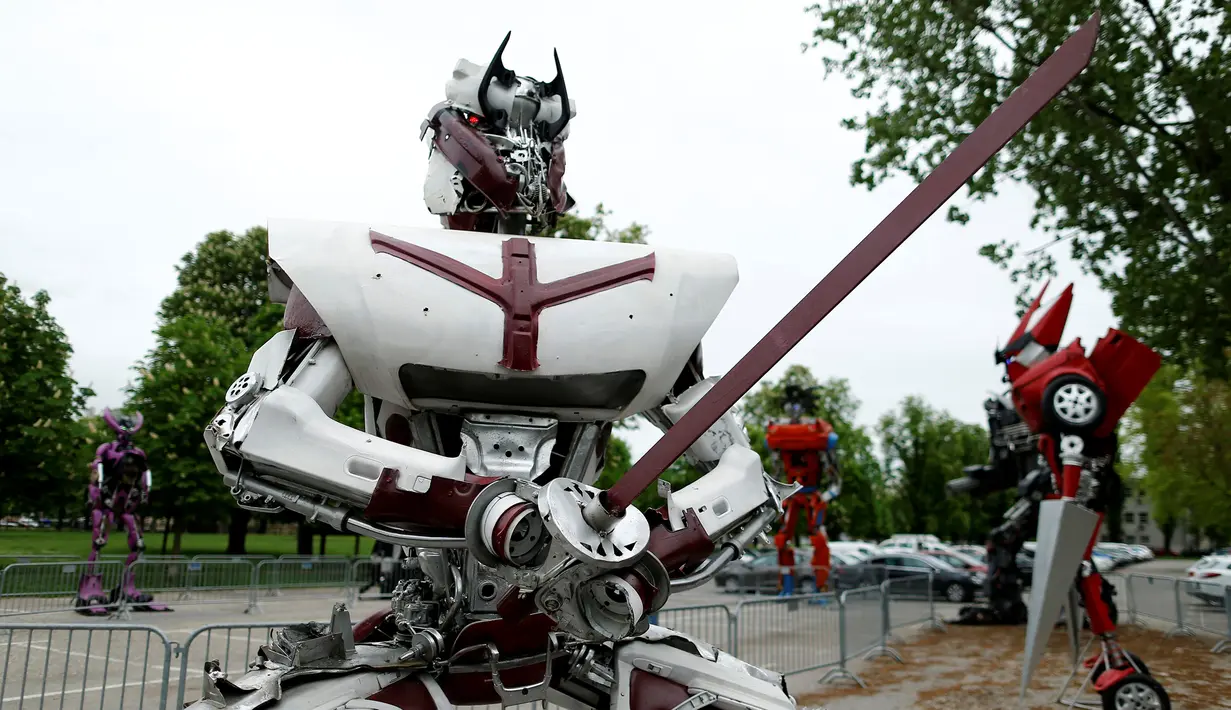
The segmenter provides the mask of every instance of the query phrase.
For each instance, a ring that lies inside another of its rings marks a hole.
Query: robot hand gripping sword
[[[801,512],[805,517],[813,552],[810,562],[814,591],[826,591],[830,567],[830,554],[824,519],[828,504],[840,494],[841,483],[836,454],[838,436],[827,421],[802,415],[816,410],[815,390],[788,385],[784,397],[789,417],[786,421],[772,421],[767,424],[766,445],[788,483],[801,486],[797,492],[783,502],[784,514],[780,531],[775,537],[779,565],[782,570],[781,589],[783,595],[795,593],[796,562],[794,544],[797,523]]]
[[[132,444],[132,437],[143,425],[141,413],[116,415],[109,409],[104,409],[103,420],[116,434],[116,440],[99,446],[91,466],[91,481],[87,493],[93,537],[87,567],[80,581],[75,605],[78,612],[87,615],[105,615],[122,600],[138,611],[171,611],[164,605],[153,602],[153,596],[136,588],[133,565],[144,550],[140,518],[137,508],[148,501],[152,480],[144,451]],[[119,583],[109,594],[104,591],[103,576],[95,564],[102,548],[106,545],[110,527],[118,523],[125,528],[130,551]]]
[[[332,623],[275,632],[251,671],[233,682],[207,664],[204,707],[320,707],[445,708],[455,704],[565,700],[570,707],[671,708],[723,703],[756,708],[793,707],[782,677],[646,621],[671,593],[708,580],[777,517],[795,489],[769,479],[731,411],[739,399],[1072,80],[1090,61],[1098,26],[1097,14],[1056,51],[722,379],[701,379],[698,346],[693,377],[662,371],[661,362],[688,362],[677,341],[645,330],[637,349],[611,346],[629,319],[573,318],[568,350],[554,333],[552,364],[573,357],[580,363],[623,361],[639,367],[610,367],[603,376],[539,373],[539,312],[561,302],[586,312],[592,294],[637,282],[619,295],[619,313],[641,303],[643,314],[702,307],[729,294],[726,263],[633,245],[573,244],[528,238],[571,202],[563,186],[563,141],[572,109],[561,74],[547,84],[515,75],[495,56],[486,68],[460,61],[442,104],[423,126],[434,135],[425,199],[450,229],[444,237],[397,227],[389,235],[364,226],[281,224],[270,230],[271,295],[287,304],[286,328],[254,354],[252,368],[227,390],[227,403],[204,433],[211,455],[240,505],[257,510],[291,509],[334,526],[416,549],[392,607],[351,629],[344,609],[336,609]],[[608,491],[588,484],[601,468],[601,441],[611,418],[641,411],[668,425],[665,435]],[[643,512],[631,507],[633,499],[684,453],[703,464],[701,479],[667,497],[663,510]],[[485,337],[502,329],[481,302],[496,303],[505,313],[501,370],[475,359],[487,342],[458,342],[459,332]],[[365,393],[365,432],[355,432],[330,417],[353,387]],[[572,418],[522,415],[527,397],[569,401]],[[647,381],[670,387],[666,401],[607,405]],[[468,363],[460,368],[411,360],[407,353],[451,354]],[[665,300],[688,267],[696,298]],[[576,274],[540,283],[535,252],[558,274]],[[500,262],[490,256],[498,241],[456,229],[504,233]],[[448,326],[433,337],[399,341],[407,333]],[[681,331],[715,315],[697,314],[676,321]],[[669,359],[650,351],[651,345],[673,352]],[[417,325],[398,328],[411,311]],[[475,402],[501,407],[474,412]],[[462,329],[465,318],[484,326]]]

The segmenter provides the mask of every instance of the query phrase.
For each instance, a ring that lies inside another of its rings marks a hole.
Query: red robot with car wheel
[[[1154,707],[1167,707],[1166,691],[1149,675],[1145,665],[1118,645],[1103,581],[1090,558],[1112,492],[1119,482],[1112,465],[1116,448],[1116,430],[1121,417],[1141,393],[1161,364],[1161,356],[1140,342],[1116,329],[1110,329],[1087,355],[1078,338],[1062,349],[1059,345],[1072,301],[1073,285],[1068,286],[1047,310],[1039,312],[1045,287],[1027,309],[1006,347],[996,353],[996,361],[1005,365],[1014,409],[1036,438],[1035,446],[1054,483],[1040,498],[1039,539],[1027,637],[1027,676],[1034,669],[1062,604],[1069,608],[1071,628],[1075,628],[1077,603],[1083,605],[1092,631],[1102,644],[1101,653],[1085,662],[1094,690],[1102,696],[1105,707],[1120,707],[1118,697],[1154,697]]]
[[[816,411],[815,389],[787,385],[784,397],[789,418],[784,421],[770,422],[767,426],[766,444],[776,465],[788,483],[802,486],[797,493],[784,501],[784,516],[782,526],[775,538],[780,568],[784,571],[781,577],[782,593],[794,593],[796,563],[794,543],[799,515],[804,513],[813,553],[811,561],[815,591],[824,591],[827,585],[830,563],[828,540],[824,527],[824,517],[829,503],[839,495],[841,483],[836,456],[837,435],[829,423],[819,418],[803,416],[804,412]],[[800,591],[814,591],[801,585]]]

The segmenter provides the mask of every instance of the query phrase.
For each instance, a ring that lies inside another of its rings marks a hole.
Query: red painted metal
[[[368,697],[368,700],[389,704],[402,710],[436,710],[437,706],[428,689],[418,675],[412,675],[397,681],[383,688],[375,694]]]
[[[431,479],[427,492],[420,493],[403,490],[396,485],[399,476],[397,469],[385,468],[381,472],[371,498],[364,512],[364,518],[370,521],[405,525],[452,534],[460,533],[471,505],[480,492],[488,485],[499,479],[465,474],[465,480],[459,481],[437,477]]]
[[[699,437],[761,379],[771,368],[823,319],[1087,66],[1093,53],[1099,22],[1097,12],[1026,80],[825,277],[682,418],[601,498],[607,511],[617,516]]]
[[[630,676],[629,701],[630,707],[639,710],[672,710],[688,700],[690,696],[688,688],[666,678],[638,669],[633,669]]]
[[[420,267],[460,286],[500,306],[505,314],[504,356],[499,365],[512,370],[529,371],[537,369],[538,317],[542,310],[636,281],[653,279],[655,264],[654,254],[596,269],[548,283],[538,282],[534,244],[524,237],[514,237],[503,242],[503,275],[498,280],[443,254],[371,231],[370,240],[374,251],[391,255]]]
[[[462,175],[499,210],[503,212],[513,207],[516,201],[518,179],[508,173],[501,159],[488,141],[453,109],[444,109],[434,119],[437,125],[433,142],[435,146]]]
[[[312,340],[332,337],[330,330],[318,313],[296,285],[291,290],[285,307],[283,329],[294,329],[299,337]]]

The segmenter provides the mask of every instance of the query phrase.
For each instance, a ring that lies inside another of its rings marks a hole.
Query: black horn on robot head
[[[480,83],[478,93],[478,98],[481,110],[488,120],[497,125],[502,125],[507,117],[506,112],[500,109],[493,109],[490,105],[487,94],[491,82],[495,81],[507,88],[511,88],[515,84],[516,74],[503,65],[502,56],[511,36],[511,30],[506,35],[490,62]]]
[[[478,91],[478,101],[484,116],[493,124],[503,129],[508,119],[508,113],[502,109],[492,107],[489,100],[488,89],[493,81],[508,89],[513,89],[517,82],[517,74],[503,64],[503,53],[511,37],[511,31],[508,32],[490,61],[480,83]],[[553,55],[556,71],[556,77],[548,83],[537,82],[541,98],[556,96],[561,103],[561,115],[554,121],[544,121],[539,123],[544,138],[548,141],[554,141],[568,124],[571,112],[566,85],[557,51],[553,48]]]
[[[557,96],[561,103],[561,114],[558,120],[545,124],[544,133],[547,140],[552,141],[562,132],[569,122],[571,112],[567,90],[557,50],[553,49],[553,56],[556,69],[556,75],[554,79],[543,87],[543,96]]]

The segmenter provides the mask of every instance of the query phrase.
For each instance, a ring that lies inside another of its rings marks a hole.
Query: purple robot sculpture
[[[78,612],[87,615],[105,615],[122,601],[135,611],[171,611],[164,605],[152,603],[154,597],[136,588],[133,566],[144,550],[140,518],[137,513],[139,506],[148,501],[152,482],[145,452],[132,443],[132,437],[143,425],[141,413],[115,415],[110,409],[104,409],[103,420],[116,434],[115,440],[99,446],[92,464],[88,498],[93,537],[87,568],[80,581],[76,603]],[[102,548],[107,544],[109,529],[119,523],[127,533],[130,552],[126,560],[120,585],[109,592],[104,590],[103,576],[96,562]]]

